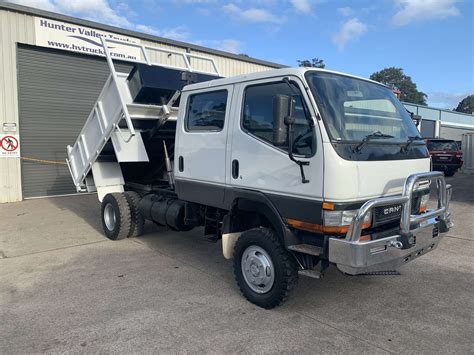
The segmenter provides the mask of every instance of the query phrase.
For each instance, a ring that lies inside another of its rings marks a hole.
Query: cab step
[[[298,244],[294,245],[288,246],[288,249],[292,251],[315,256],[319,256],[323,254],[323,249],[320,247],[308,244]]]

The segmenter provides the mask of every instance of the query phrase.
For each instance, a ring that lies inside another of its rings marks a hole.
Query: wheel
[[[102,223],[104,232],[107,237],[112,240],[117,240],[125,238],[130,234],[131,228],[131,212],[127,198],[124,193],[112,193],[105,196],[102,202],[101,214],[102,216]]]
[[[131,228],[130,233],[128,237],[137,237],[143,234],[145,220],[139,209],[139,202],[141,198],[139,194],[133,191],[128,191],[124,193],[127,200],[130,208],[131,216]]]
[[[267,228],[254,228],[243,233],[237,241],[234,250],[234,260],[233,265],[235,278],[242,293],[247,300],[263,308],[268,309],[276,307],[285,302],[291,292],[297,284],[298,277],[297,268],[293,257],[289,254],[278,240],[272,230]]]
[[[445,170],[444,173],[445,176],[450,177],[454,176],[456,171],[457,170],[452,170],[448,169],[450,170]]]

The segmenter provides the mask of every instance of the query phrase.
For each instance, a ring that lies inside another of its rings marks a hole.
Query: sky
[[[189,0],[9,0],[17,3],[177,40],[235,53],[244,53],[252,57],[290,66],[297,66],[297,60],[319,57],[325,61],[326,68],[368,78],[373,72],[392,66],[403,68],[404,72],[411,77],[421,91],[427,93],[429,106],[453,109],[464,96],[474,93],[474,0],[255,0],[251,1]]]

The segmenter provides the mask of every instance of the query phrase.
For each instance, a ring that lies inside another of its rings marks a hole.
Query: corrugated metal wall
[[[262,71],[266,70],[273,69],[262,65],[241,61],[236,60],[231,58],[226,58],[198,51],[192,50],[191,49],[191,53],[213,58],[216,62],[218,66],[222,76],[232,76],[249,73]],[[197,63],[197,67],[199,70],[210,71],[210,66],[209,62],[200,61],[193,58],[193,63]]]
[[[439,136],[442,138],[451,139],[458,141],[462,141],[462,134],[470,132],[474,132],[474,129],[469,129],[462,127],[458,127],[448,126],[441,124],[440,128],[440,132]]]
[[[16,68],[16,42],[33,44],[35,39],[34,32],[34,24],[33,17],[26,15],[5,11],[0,11],[0,125],[0,129],[3,127],[3,123],[8,122],[18,123],[17,71]],[[0,202],[10,202],[20,200],[22,196],[20,174],[20,161],[16,158],[0,158]]]
[[[263,65],[237,60],[232,58],[222,57],[201,51],[190,49],[189,53],[214,59],[219,69],[221,75],[226,77],[231,76],[262,71],[272,69],[274,69]],[[165,53],[153,51],[147,51],[151,61],[185,68],[185,64],[182,57],[178,55],[169,55]],[[198,58],[191,58],[190,61],[194,69],[197,70],[209,72],[213,72],[213,68],[210,61]],[[184,53],[188,51],[183,48],[175,47],[161,43],[144,40],[141,40],[142,44],[153,46],[156,46]]]
[[[462,169],[464,171],[470,173],[474,173],[474,132],[470,133],[464,133],[462,136],[462,143],[463,157],[464,163]]]
[[[440,109],[409,103],[403,102],[404,106],[410,111],[422,117],[422,128],[423,126],[423,122],[427,121],[436,122],[440,132],[436,132],[437,136],[451,139],[460,140],[462,132],[469,132],[474,130],[474,115],[457,112],[444,109]]]
[[[155,51],[148,50],[147,53],[151,62],[157,62],[162,63],[166,65],[170,65],[185,68],[185,64],[182,56],[173,55],[169,55],[163,52]],[[142,44],[171,50],[185,53],[187,49],[175,47],[166,44],[153,42],[141,39]]]
[[[64,163],[66,158],[66,146],[75,142],[109,74],[109,69],[104,58],[90,56],[32,46],[18,46],[18,72],[20,135],[22,140],[22,157],[26,158],[21,162],[23,198],[68,194],[76,192],[67,167]],[[122,72],[129,72],[133,64],[119,65],[115,67]],[[35,159],[58,162],[63,164],[43,163],[27,159]]]
[[[17,73],[17,43],[35,45],[35,37],[34,16],[4,9],[0,9],[0,126],[5,122],[11,122],[19,124]],[[22,200],[22,193],[20,160],[16,158],[2,158],[0,162],[0,203]],[[223,76],[229,76],[271,69],[271,67],[219,56],[201,51],[193,51],[193,53],[213,57],[217,62]],[[164,54],[157,54],[155,59],[160,59],[163,63],[181,66],[180,60],[175,56],[168,57]],[[187,51],[183,48],[142,39],[142,43],[168,48],[178,51]],[[32,155],[33,151],[22,141],[21,156]],[[207,64],[196,59],[192,64],[201,70],[208,70]],[[25,195],[29,196],[37,192],[31,191],[26,191]],[[25,104],[25,113],[33,109]],[[29,175],[29,171],[25,164],[24,173]],[[68,51],[63,51],[64,55],[68,55]],[[20,126],[20,132],[25,131]],[[27,79],[25,79],[24,84],[27,84]],[[21,141],[24,138],[20,136]]]

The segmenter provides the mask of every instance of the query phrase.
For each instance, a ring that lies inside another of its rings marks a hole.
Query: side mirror
[[[273,99],[273,142],[275,146],[282,146],[287,143],[288,129],[288,125],[292,123],[290,121],[293,114],[293,107],[292,98],[287,95],[275,95]]]

